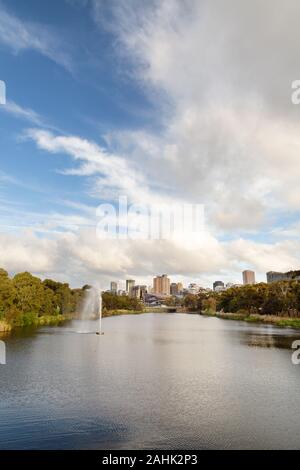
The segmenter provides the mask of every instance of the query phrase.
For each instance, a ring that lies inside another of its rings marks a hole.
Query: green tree
[[[12,312],[13,308],[16,298],[16,290],[13,284],[11,279],[9,278],[8,274],[5,270],[0,268],[0,319],[4,319]]]

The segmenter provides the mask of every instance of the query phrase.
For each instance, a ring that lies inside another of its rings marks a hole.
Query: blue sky
[[[110,279],[122,282],[128,276],[150,284],[152,275],[167,271],[173,279],[210,285],[216,277],[240,283],[242,268],[254,268],[259,280],[264,280],[266,271],[299,268],[299,218],[300,202],[298,194],[299,162],[299,109],[290,102],[290,83],[296,78],[300,65],[297,58],[298,30],[292,11],[274,11],[268,1],[263,7],[256,2],[242,9],[236,0],[228,0],[232,8],[225,10],[221,2],[168,0],[156,1],[54,0],[47,2],[36,0],[0,0],[0,79],[6,82],[8,103],[0,108],[0,197],[1,235],[0,264],[11,272],[29,270],[42,277],[51,276],[74,283],[97,282],[106,287]],[[206,230],[200,240],[162,241],[100,241],[95,234],[96,206],[103,202],[112,202],[124,194],[133,202],[197,203],[205,206]],[[259,16],[264,26],[253,34]],[[280,33],[273,27],[282,21]],[[290,0],[291,7],[298,9],[296,2]],[[288,21],[290,25],[289,34],[284,30]]]
[[[116,64],[111,35],[100,30],[95,25],[90,14],[79,7],[73,7],[72,3],[58,1],[49,3],[46,9],[42,2],[31,0],[25,2],[2,2],[9,12],[23,21],[38,22],[41,29],[43,24],[52,29],[51,34],[59,34],[69,64],[65,67],[52,59],[30,48],[16,51],[6,45],[2,45],[0,59],[1,79],[7,83],[7,99],[16,103],[23,109],[32,110],[41,116],[41,121],[47,126],[56,128],[65,134],[71,134],[98,141],[105,146],[101,135],[116,129],[136,129],[157,124],[155,117],[151,115],[153,107],[140,88],[126,73],[122,74],[121,64]],[[32,142],[24,142],[21,137],[25,127],[35,123],[27,122],[22,116],[6,115],[3,110],[1,117],[1,144],[3,155],[1,170],[4,181],[6,174],[13,182],[3,181],[3,197],[15,203],[26,203],[28,209],[46,212],[56,209],[59,202],[65,199],[81,202],[87,202],[85,191],[86,182],[77,177],[65,176],[57,172],[72,165],[65,155],[52,156],[39,151]]]

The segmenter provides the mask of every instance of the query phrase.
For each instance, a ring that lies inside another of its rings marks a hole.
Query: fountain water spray
[[[99,294],[99,332],[96,332],[96,334],[101,335],[105,334],[102,331],[102,291],[100,291]]]
[[[84,298],[81,309],[80,316],[80,333],[92,333],[91,329],[92,321],[90,320],[97,320],[97,329],[96,334],[101,335],[103,334],[102,329],[102,291],[94,287],[90,287],[86,289]]]

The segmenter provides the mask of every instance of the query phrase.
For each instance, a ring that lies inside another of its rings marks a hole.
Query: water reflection
[[[300,337],[297,331],[191,315],[169,314],[147,314],[104,318],[103,323],[105,335],[100,337],[93,334],[79,334],[76,322],[64,326],[19,330],[5,340],[7,348],[7,366],[0,366],[0,449],[6,449],[102,449],[146,449],[279,448],[298,448],[300,440],[300,397],[299,392],[300,368],[291,364],[290,346],[293,340]],[[90,331],[95,331],[95,325],[91,324]]]
[[[242,343],[252,347],[272,348],[291,349],[291,346],[294,340],[300,339],[300,334],[295,333],[286,335],[280,334],[273,334],[275,333],[270,334],[260,333],[247,332],[244,336],[241,341]]]

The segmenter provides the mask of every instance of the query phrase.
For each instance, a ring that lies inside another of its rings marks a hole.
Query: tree
[[[0,268],[0,319],[4,319],[8,313],[12,311],[13,307],[16,297],[16,290],[11,280],[8,275],[7,271]]]
[[[34,314],[38,316],[41,312],[45,294],[43,285],[40,279],[34,276],[27,272],[16,274],[13,279],[13,283],[16,289],[16,306],[19,312],[25,313],[30,313]]]
[[[186,308],[187,308],[192,311],[196,311],[201,310],[201,302],[198,296],[193,294],[188,294],[184,297],[183,304]]]
[[[134,310],[139,311],[137,310],[142,310],[142,305],[138,298],[131,298],[127,296],[119,296],[113,293],[109,292],[104,292],[102,295],[103,305],[103,309],[107,311],[108,310]]]

